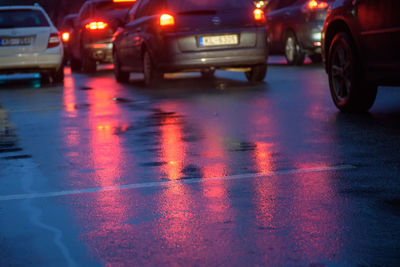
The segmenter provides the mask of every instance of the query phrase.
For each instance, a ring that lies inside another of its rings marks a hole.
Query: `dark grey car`
[[[114,49],[113,53],[116,79],[121,82],[126,82],[129,78],[129,72],[144,72],[146,86],[160,82],[165,72],[192,71],[200,71],[207,76],[212,76],[215,69],[233,69],[245,71],[248,81],[257,82],[264,80],[266,74],[268,51],[264,12],[260,9],[256,9],[250,0],[241,0],[197,1],[174,0],[139,0],[129,13],[127,22],[116,35],[113,45]]]
[[[315,64],[321,62],[321,33],[329,4],[334,0],[271,0],[268,4],[266,8],[267,27],[269,30],[269,38],[271,53],[278,54],[284,54],[289,65],[302,65],[307,54]]]

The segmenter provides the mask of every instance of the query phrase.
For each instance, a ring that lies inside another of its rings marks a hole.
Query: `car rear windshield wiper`
[[[191,14],[198,15],[196,14],[201,15],[213,15],[217,13],[217,12],[218,11],[209,9],[205,9],[203,10],[190,10],[186,11],[178,12],[178,14],[189,15]]]

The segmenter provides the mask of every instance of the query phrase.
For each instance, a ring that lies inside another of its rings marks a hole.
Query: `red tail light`
[[[319,1],[315,0],[310,0],[307,4],[307,9],[310,10],[320,9],[324,9],[328,7],[328,3],[326,2]]]
[[[48,47],[46,48],[53,48],[59,46],[61,42],[59,36],[59,34],[57,33],[51,33],[48,41]]]
[[[160,17],[160,26],[166,27],[169,26],[174,26],[175,24],[175,19],[172,15],[168,14],[162,14]]]
[[[94,31],[99,30],[103,30],[108,27],[108,24],[105,22],[99,21],[97,22],[91,22],[85,25],[85,28],[88,30]]]
[[[68,32],[63,32],[62,34],[62,38],[63,42],[68,42],[70,38],[70,33]]]
[[[265,22],[265,15],[263,10],[258,8],[253,11],[254,19],[258,22]]]

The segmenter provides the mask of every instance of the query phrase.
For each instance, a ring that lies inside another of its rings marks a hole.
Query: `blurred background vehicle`
[[[120,23],[126,16],[130,7],[134,4],[135,0],[90,0],[84,3],[76,19],[72,34],[70,35],[69,47],[71,66],[72,70],[77,71],[81,70],[87,73],[95,72],[98,64],[105,63],[112,63],[112,37],[117,28]]]
[[[68,64],[70,57],[70,49],[69,44],[72,32],[74,27],[75,21],[78,15],[76,14],[72,14],[65,16],[63,21],[60,27],[59,26],[59,31],[61,36],[64,48],[64,65]]]
[[[63,48],[58,31],[49,18],[44,10],[38,5],[32,6],[12,6],[0,7],[0,74],[5,74],[31,72],[33,73],[37,72],[41,74],[41,79],[44,84],[50,82],[55,83],[62,82],[64,77],[62,61],[63,57]]]
[[[163,78],[163,74],[167,72],[190,71],[200,71],[205,77],[213,77],[215,69],[224,69],[244,71],[248,80],[252,82],[259,82],[264,80],[266,73],[268,52],[267,48],[264,12],[260,9],[256,9],[250,0],[193,1],[175,0],[139,0],[137,4],[130,10],[127,23],[115,37],[113,53],[115,75],[118,82],[128,82],[130,72],[143,72],[146,86],[156,85]]]
[[[332,9],[326,19],[322,34],[322,53],[329,78],[330,90],[334,104],[343,112],[360,112],[369,110],[374,103],[379,85],[400,85],[400,0],[342,0],[335,2]]]
[[[269,41],[271,54],[284,54],[289,65],[303,65],[305,56],[309,56],[313,63],[317,63],[321,62],[321,32],[329,5],[334,0],[271,0],[266,7],[266,12],[267,26],[269,33]]]

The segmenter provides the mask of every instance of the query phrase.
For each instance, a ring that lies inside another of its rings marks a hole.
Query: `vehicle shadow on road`
[[[145,87],[142,80],[135,80],[130,83],[132,85],[140,91],[152,94],[153,96],[165,98],[166,97],[182,97],[206,94],[248,94],[254,92],[262,92],[268,89],[268,84],[264,82],[262,83],[257,83],[253,84],[246,81],[235,80],[223,77],[205,78],[200,77],[194,74],[177,75],[173,74],[171,75],[167,75],[161,84],[154,88],[149,88]]]

